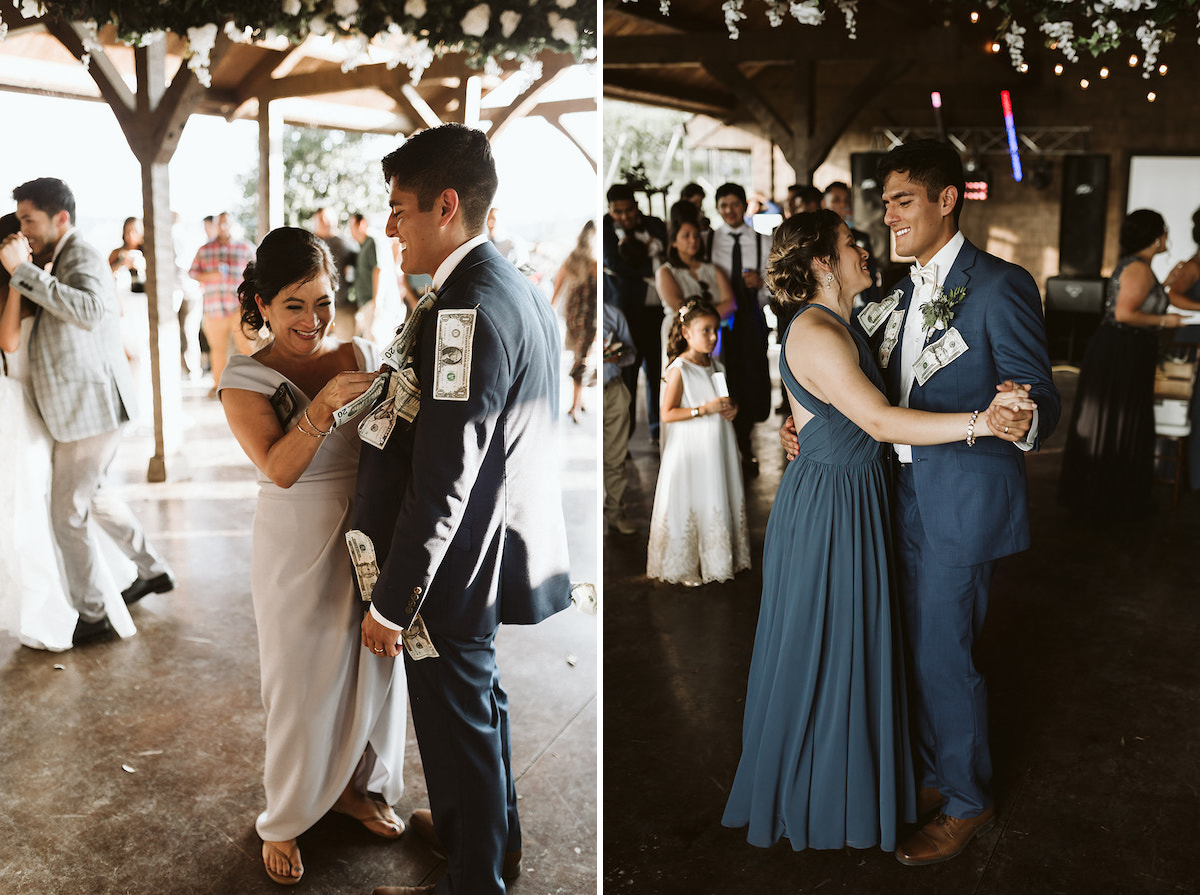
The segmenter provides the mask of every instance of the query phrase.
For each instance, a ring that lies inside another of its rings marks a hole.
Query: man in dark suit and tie
[[[445,855],[449,870],[437,886],[376,888],[377,895],[504,893],[506,879],[518,874],[522,844],[510,754],[507,697],[499,682],[493,641],[499,623],[535,624],[570,604],[565,525],[556,467],[559,388],[559,332],[546,299],[488,242],[483,227],[498,181],[487,137],[473,129],[451,123],[413,136],[382,162],[391,191],[387,234],[400,239],[404,274],[431,274],[436,297],[426,303],[415,350],[420,405],[411,428],[398,427],[380,450],[364,443],[353,524],[374,542],[379,572],[363,627],[363,643],[387,661],[400,654],[401,632],[426,638],[437,654],[414,659],[411,642],[404,650],[412,712],[432,809],[414,814],[412,828]]]

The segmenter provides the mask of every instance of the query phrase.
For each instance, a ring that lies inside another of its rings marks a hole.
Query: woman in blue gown
[[[991,435],[987,412],[938,414],[889,406],[880,374],[863,338],[849,326],[853,297],[871,284],[866,255],[836,212],[823,210],[791,217],[776,231],[767,278],[779,310],[796,312],[787,328],[780,365],[798,431],[799,455],[784,471],[767,527],[761,605],[750,670],[743,728],[743,750],[722,822],[728,827],[747,827],[748,842],[766,848],[785,836],[794,848],[895,848],[898,823],[916,820],[897,592],[892,568],[889,505],[890,443],[937,444]],[[1016,403],[1033,407],[1024,388],[998,394],[992,405]]]

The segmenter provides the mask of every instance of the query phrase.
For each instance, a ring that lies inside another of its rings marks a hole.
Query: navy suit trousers
[[[448,871],[436,886],[437,895],[502,895],[507,890],[500,874],[505,853],[522,849],[514,779],[511,771],[508,699],[500,684],[492,633],[482,637],[461,639],[431,634],[431,639],[440,656],[413,661],[405,654],[411,712],[424,770],[435,830],[447,856]]]
[[[984,623],[990,586],[996,566],[995,560],[961,568],[940,563],[927,540],[916,496],[911,464],[899,464],[893,513],[895,521],[895,551],[915,716],[913,725],[918,786],[938,788],[944,800],[943,812],[954,818],[976,817],[992,804],[986,682],[973,661],[973,645]]]

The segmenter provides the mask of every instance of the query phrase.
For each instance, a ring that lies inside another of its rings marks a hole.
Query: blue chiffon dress
[[[799,457],[786,465],[767,526],[763,566],[763,592],[750,669],[743,729],[743,749],[722,822],[730,828],[748,827],[748,843],[766,848],[786,836],[794,849],[895,848],[898,823],[915,820],[913,770],[909,742],[898,594],[892,569],[889,506],[890,446],[875,441],[830,405],[818,401],[798,384],[781,352],[780,372],[788,390],[814,416],[799,432]],[[882,392],[885,386],[864,339],[847,326],[858,345],[860,367]],[[831,313],[820,305],[806,305],[787,327],[804,313]]]

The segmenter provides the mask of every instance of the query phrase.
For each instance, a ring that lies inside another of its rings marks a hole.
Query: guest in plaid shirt
[[[240,306],[237,293],[246,266],[254,257],[255,248],[252,242],[233,236],[233,223],[228,213],[222,212],[217,219],[217,237],[199,248],[190,270],[190,276],[200,284],[203,292],[203,330],[209,346],[213,388],[209,394],[214,397],[228,357],[230,337],[240,354],[251,354],[253,344],[240,325]]]

